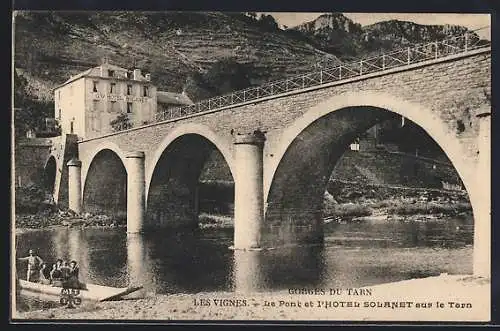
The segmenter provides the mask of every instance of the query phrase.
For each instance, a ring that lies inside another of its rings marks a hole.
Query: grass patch
[[[205,213],[200,213],[198,216],[198,220],[200,228],[215,227],[231,227],[235,224],[234,223],[233,217],[224,215],[217,215]]]
[[[368,216],[372,215],[372,209],[368,205],[362,204],[330,204],[330,205],[325,206],[324,216],[328,216],[351,217],[355,217]]]
[[[451,204],[441,204],[433,202],[419,202],[412,204],[396,204],[386,209],[389,214],[405,215],[424,214],[440,214],[451,215],[466,211],[471,211],[472,209],[470,203],[462,202],[455,203]]]

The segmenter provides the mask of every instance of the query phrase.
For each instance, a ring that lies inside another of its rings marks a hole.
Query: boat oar
[[[112,300],[117,299],[126,295],[137,291],[143,288],[142,284],[141,286],[138,286],[130,287],[125,290],[124,291],[109,297],[103,298],[98,301],[100,302],[106,301],[110,301]]]

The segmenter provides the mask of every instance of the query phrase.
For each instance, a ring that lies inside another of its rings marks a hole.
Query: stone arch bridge
[[[336,163],[356,136],[395,113],[409,119],[423,128],[445,152],[462,179],[472,204],[475,223],[474,252],[474,274],[490,275],[490,138],[491,48],[484,47],[419,62],[262,97],[111,134],[78,142],[78,158],[69,161],[69,206],[78,212],[105,205],[126,212],[128,232],[139,232],[151,227],[174,226],[182,220],[196,220],[197,209],[196,184],[202,168],[212,152],[216,151],[224,160],[235,184],[234,213],[235,220],[234,245],[236,249],[248,249],[287,243],[316,243],[322,240],[321,208],[326,185]]]

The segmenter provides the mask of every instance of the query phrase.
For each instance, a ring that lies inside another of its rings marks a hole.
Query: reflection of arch
[[[83,193],[83,207],[85,211],[95,213],[103,213],[111,216],[122,217],[126,217],[127,175],[127,171],[122,157],[113,150],[106,148],[98,150],[93,156],[89,164],[84,178]]]
[[[53,200],[55,183],[56,179],[57,167],[57,163],[55,158],[52,154],[45,163],[44,170],[44,183],[45,187],[50,194]]]
[[[330,167],[335,163],[355,136],[383,119],[387,114],[396,113],[409,119],[424,129],[437,143],[443,150],[457,170],[469,194],[470,201],[474,206],[474,160],[464,157],[465,151],[452,129],[430,109],[385,93],[363,92],[350,92],[330,98],[311,108],[284,131],[275,141],[276,145],[271,147],[274,157],[267,160],[266,172],[264,182],[264,193],[267,204],[266,219],[275,214],[279,214],[279,209],[283,210],[283,204],[292,204],[292,194],[298,195],[298,208],[312,205],[311,210],[316,209],[312,200],[316,199],[318,207],[323,197],[317,195],[324,192],[324,187],[318,187],[327,181],[332,169]],[[288,193],[288,197],[282,198],[288,192],[280,193],[286,189],[293,193]],[[295,188],[290,187],[291,183],[296,184]],[[306,195],[311,192],[315,192],[310,196]]]
[[[202,170],[209,159],[216,153],[227,166],[229,173],[233,174],[233,161],[230,142],[220,137],[204,125],[192,124],[187,124],[178,127],[163,139],[150,161],[146,170],[146,225],[163,226],[174,226],[194,224],[197,218],[198,210],[198,183]],[[224,163],[218,165],[224,167]]]

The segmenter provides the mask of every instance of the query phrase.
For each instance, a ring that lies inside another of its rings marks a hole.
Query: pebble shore
[[[346,289],[333,289],[339,292],[331,294],[329,289],[323,289],[325,293],[315,293],[291,294],[287,291],[259,293],[229,292],[163,295],[135,299],[125,298],[118,301],[94,303],[84,303],[79,307],[74,309],[62,308],[16,313],[13,317],[17,319],[56,320],[155,320],[167,321],[208,320],[254,321],[258,320],[297,321],[419,321],[488,321],[490,317],[490,279],[461,275],[444,275],[378,285],[362,288],[371,292],[355,295]]]

